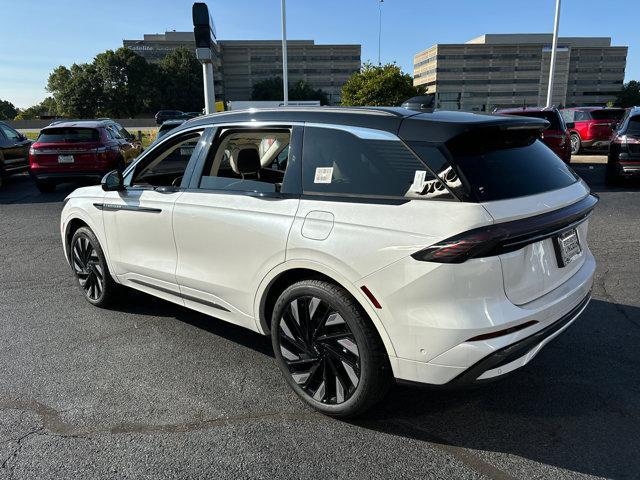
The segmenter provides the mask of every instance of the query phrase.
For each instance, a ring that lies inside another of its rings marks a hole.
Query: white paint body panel
[[[81,220],[93,230],[104,250],[111,273],[117,282],[265,334],[260,317],[261,302],[271,282],[289,269],[304,268],[320,272],[344,287],[369,315],[386,348],[396,378],[435,384],[447,383],[486,356],[549,325],[573,309],[590,292],[596,265],[587,245],[587,221],[577,228],[582,246],[581,258],[569,267],[560,270],[552,260],[553,248],[547,239],[506,255],[472,259],[460,264],[444,264],[416,261],[410,254],[446,238],[477,227],[543,213],[571,204],[589,194],[585,184],[578,183],[561,190],[512,200],[480,204],[445,201],[414,200],[392,204],[328,198],[262,198],[250,195],[187,191],[166,194],[153,191],[103,192],[99,186],[79,189],[71,194],[62,212],[61,231],[64,240],[70,220]],[[469,338],[517,325],[533,319],[539,322],[525,329],[485,341],[468,342]],[[120,210],[98,210],[93,203],[140,206],[162,210],[156,213]],[[376,308],[361,290],[366,285],[383,308]],[[513,364],[514,368],[527,362],[529,358]]]

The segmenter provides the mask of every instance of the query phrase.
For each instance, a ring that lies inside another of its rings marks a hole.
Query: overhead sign
[[[201,2],[197,2],[193,4],[192,11],[192,15],[196,48],[209,48],[217,42],[214,23],[206,4]]]

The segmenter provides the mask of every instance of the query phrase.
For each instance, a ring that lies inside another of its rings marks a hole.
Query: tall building
[[[436,94],[436,105],[442,109],[488,111],[495,107],[530,106],[544,106],[546,102],[549,74],[552,34],[486,34],[462,44],[437,44],[414,55],[414,85],[424,85],[430,94]],[[611,46],[611,37],[559,37],[557,50],[552,102],[556,106],[603,105],[615,99],[623,84],[628,46]]]
[[[282,45],[280,40],[219,40],[215,50],[214,75],[216,82],[216,96],[226,100],[250,100],[254,84],[262,80],[282,75]],[[287,44],[288,74],[290,85],[302,79],[315,89],[320,88],[328,94],[331,104],[339,103],[341,89],[346,81],[354,72],[359,71],[361,64],[361,45],[345,44],[317,45],[313,40],[289,40]],[[181,47],[195,50],[194,32],[167,32],[163,34],[145,34],[142,40],[123,40],[123,45],[131,49],[151,62],[158,62],[171,51]]]

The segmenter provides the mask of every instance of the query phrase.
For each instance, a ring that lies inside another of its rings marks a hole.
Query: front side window
[[[218,138],[211,149],[204,167],[198,188],[208,190],[222,190],[256,192],[281,192],[287,171],[291,133],[291,129],[224,129],[218,134]]]
[[[367,129],[356,129],[352,131],[332,128],[316,127],[305,127],[303,147],[303,188],[305,194],[315,194],[378,197],[436,199],[451,199],[452,195],[421,161],[398,139],[385,132],[367,131]]]
[[[143,161],[138,164],[130,175],[130,185],[134,187],[151,188],[162,186],[168,186],[179,187],[187,166],[195,151],[203,131],[186,134],[163,144],[159,145],[145,157]]]
[[[6,125],[2,124],[0,124],[0,128],[8,139],[11,140],[17,141],[21,139],[19,133]]]

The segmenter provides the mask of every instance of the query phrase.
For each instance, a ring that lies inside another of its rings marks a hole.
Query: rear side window
[[[100,140],[99,130],[91,128],[48,128],[43,130],[42,130],[37,140],[39,142],[45,142],[49,143],[54,142],[96,142]]]
[[[366,129],[343,130],[334,128],[314,127],[305,127],[303,150],[303,188],[305,194],[317,194],[374,197],[391,197],[431,199],[453,199],[452,195],[444,186],[429,170],[403,143],[384,132]]]
[[[455,167],[466,181],[474,197],[481,202],[513,198],[537,194],[566,187],[578,181],[577,176],[547,147],[538,139],[537,132],[527,131],[502,131],[495,129],[481,129],[463,134],[447,142],[446,146],[450,153]]]

